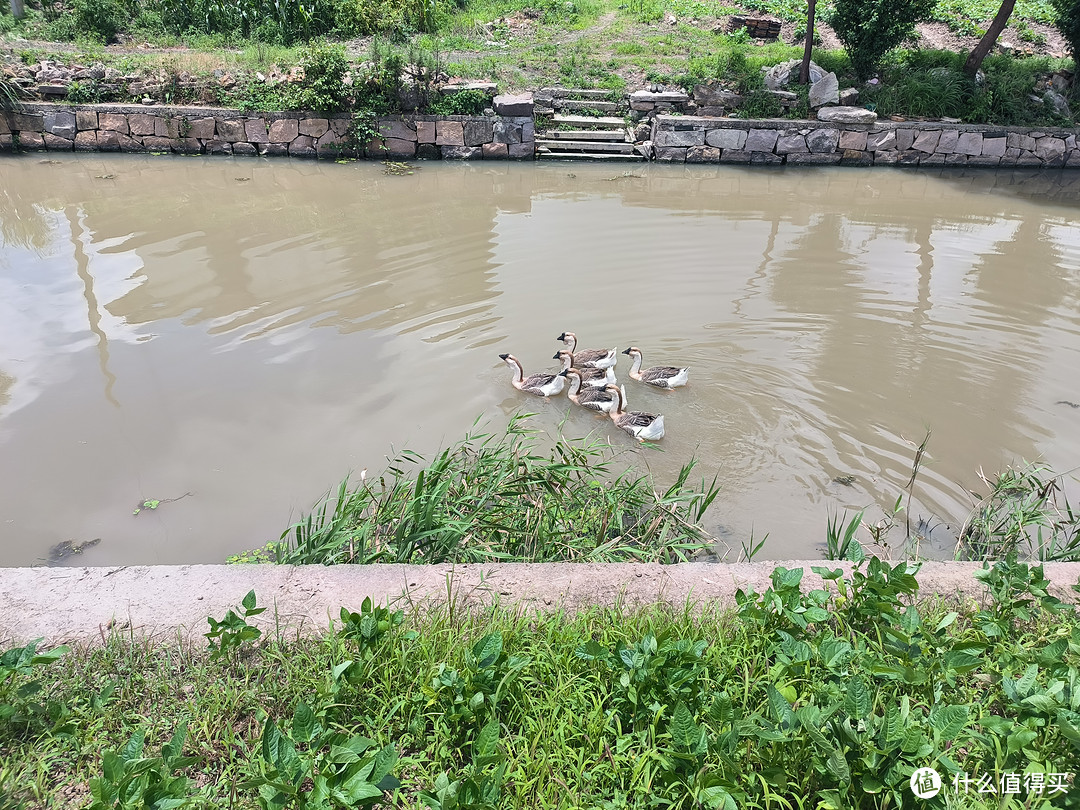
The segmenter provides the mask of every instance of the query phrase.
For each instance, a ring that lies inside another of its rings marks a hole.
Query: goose
[[[565,383],[565,378],[554,374],[533,374],[525,377],[521,363],[517,358],[510,354],[500,354],[499,357],[514,371],[513,386],[519,390],[538,396],[548,397],[558,394],[563,390]]]
[[[631,412],[625,411],[626,403],[625,386],[607,385],[605,390],[612,392],[618,396],[618,403],[608,414],[617,427],[622,429],[642,442],[649,440],[659,440],[665,435],[663,415],[640,412]]]
[[[688,367],[683,367],[659,366],[641,370],[642,354],[638,348],[632,346],[621,353],[633,357],[633,365],[629,372],[631,378],[657,387],[669,389],[686,385],[688,378]]]
[[[617,383],[613,368],[609,367],[605,369],[593,368],[577,368],[583,384],[588,387],[602,388],[608,384]],[[573,367],[574,356],[570,351],[561,350],[552,357],[563,362],[563,371]]]
[[[566,377],[570,380],[570,386],[567,393],[570,400],[579,406],[605,413],[610,413],[617,403],[618,396],[606,388],[582,387],[582,371],[572,368],[567,368],[562,371],[559,376]]]
[[[602,369],[612,367],[617,363],[617,349],[604,350],[592,349],[576,351],[577,339],[575,334],[571,332],[563,332],[557,339],[567,345],[573,357],[573,366],[580,368],[597,368]]]

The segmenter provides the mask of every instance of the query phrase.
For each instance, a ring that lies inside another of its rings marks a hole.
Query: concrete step
[[[623,129],[626,125],[624,119],[615,117],[596,117],[555,114],[552,120],[557,124],[564,124],[575,127],[602,129]]]
[[[634,145],[629,143],[585,141],[541,140],[536,140],[536,148],[545,148],[553,152],[562,151],[571,151],[575,152],[592,151],[596,152],[629,154],[634,152]]]
[[[637,154],[619,154],[572,152],[552,152],[545,150],[538,150],[536,156],[537,160],[580,160],[614,162],[641,162],[645,159]]]
[[[625,133],[620,131],[596,130],[548,130],[540,137],[548,139],[559,140],[602,141],[625,141],[626,137]]]
[[[611,91],[606,90],[584,89],[577,89],[557,87],[551,87],[547,88],[542,88],[536,95],[549,96],[553,98],[573,98],[573,97],[585,99],[608,99],[611,95]]]
[[[567,99],[554,99],[553,104],[554,109],[571,111],[576,110],[595,110],[601,112],[616,112],[625,107],[617,103],[608,101],[581,100]]]

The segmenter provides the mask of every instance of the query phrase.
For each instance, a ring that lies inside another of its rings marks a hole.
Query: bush
[[[74,0],[72,10],[76,28],[78,33],[88,35],[105,43],[114,42],[119,32],[123,29],[128,16],[127,10],[119,0]]]
[[[492,99],[488,94],[477,90],[467,90],[449,94],[441,94],[429,105],[428,112],[432,114],[445,115],[480,115],[486,107],[492,106]]]
[[[300,86],[293,90],[291,101],[293,106],[299,109],[321,111],[335,111],[344,108],[350,89],[343,81],[349,69],[349,63],[344,46],[339,44],[314,43],[302,51],[301,64],[304,74],[304,79]]]
[[[1070,52],[1075,62],[1080,63],[1080,0],[1051,0],[1056,16],[1055,24],[1069,46]]]
[[[852,67],[860,79],[869,78],[887,52],[898,46],[913,33],[915,23],[928,18],[935,6],[937,0],[911,0],[907,2],[894,2],[890,0],[837,0],[828,21],[843,43],[851,61]]]

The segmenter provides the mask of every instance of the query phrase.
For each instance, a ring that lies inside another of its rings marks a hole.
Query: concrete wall
[[[349,146],[347,134],[352,118],[348,115],[320,115],[316,113],[268,113],[248,114],[226,109],[117,105],[75,106],[39,103],[23,105],[19,111],[0,116],[0,151],[10,151],[14,145],[23,150],[152,152],[171,152],[189,154],[263,155],[313,158],[347,156],[380,158],[487,159],[533,159],[535,138],[532,116],[441,116],[403,115],[380,118],[378,124],[383,136],[357,149]]]
[[[985,167],[1080,168],[1080,153],[1074,129],[1036,129],[996,127],[935,122],[895,122],[881,121],[869,124],[843,124],[817,121],[749,120],[671,115],[657,115],[653,121],[652,138],[656,160],[663,162],[756,164],[761,165],[873,165]]]

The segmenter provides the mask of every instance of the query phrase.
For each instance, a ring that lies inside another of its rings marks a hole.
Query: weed
[[[181,756],[188,728],[182,725],[163,747],[160,757],[144,757],[145,729],[139,728],[122,749],[105,751],[102,761],[103,776],[91,778],[89,785],[93,801],[88,810],[141,810],[148,807],[180,809],[200,806],[201,792],[192,790],[187,777],[177,774],[180,770],[196,762],[198,758]]]
[[[212,629],[205,636],[208,640],[212,659],[233,657],[245,643],[256,641],[262,634],[261,630],[249,624],[246,620],[265,611],[265,607],[256,607],[256,596],[254,590],[250,590],[242,600],[243,616],[230,609],[221,621],[208,616],[207,621]]]
[[[40,637],[21,647],[9,649],[0,654],[0,724],[28,726],[47,722],[50,716],[54,717],[60,713],[57,706],[51,702],[42,704],[35,698],[42,692],[42,681],[36,676],[38,669],[54,662],[71,651],[67,646],[56,647],[46,652],[37,652],[37,646],[41,641]]]

